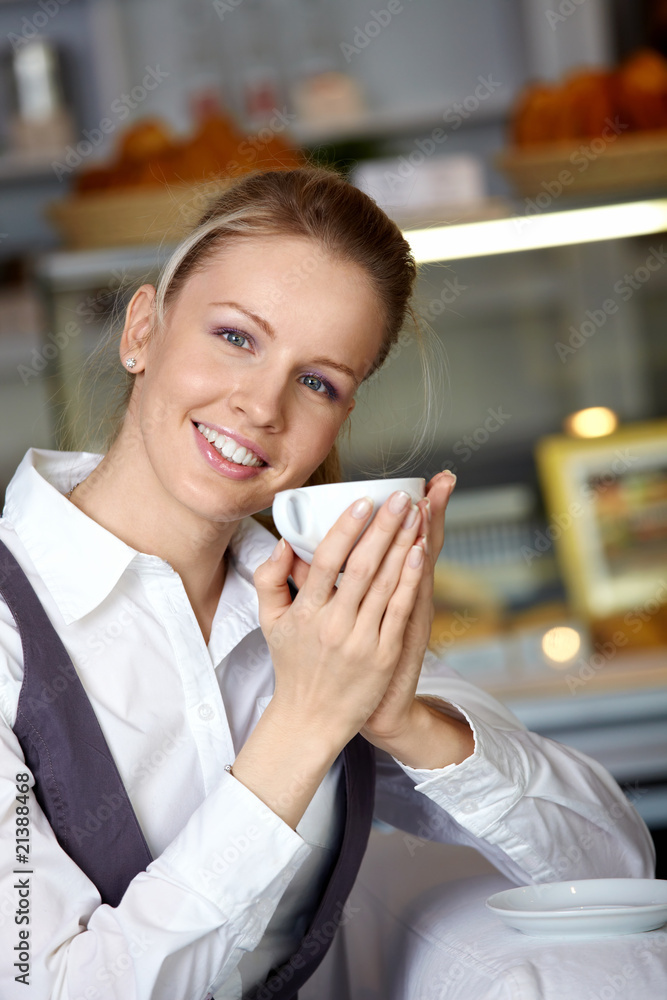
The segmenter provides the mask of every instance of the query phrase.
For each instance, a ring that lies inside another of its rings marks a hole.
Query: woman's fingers
[[[270,558],[256,569],[254,576],[254,583],[257,591],[260,616],[260,624],[265,635],[273,626],[292,602],[287,579],[291,572],[295,556],[290,546],[281,538],[276,545]]]
[[[337,521],[317,548],[312,564],[306,569],[293,557],[301,599],[314,611],[333,601],[332,613],[340,630],[352,630],[359,616],[365,628],[376,631],[401,580],[409,549],[420,535],[424,535],[434,561],[437,557],[444,538],[444,512],[456,478],[445,472],[433,478],[429,483],[427,497],[414,506],[407,494],[401,491],[395,493],[381,506],[370,525],[372,502],[369,498],[363,498],[351,505]],[[394,603],[394,613],[399,614],[399,605],[411,588],[403,578],[401,598]],[[344,565],[345,569],[340,586],[335,590],[335,584]]]
[[[379,624],[388,602],[398,583],[409,545],[416,539],[420,522],[419,511],[416,518],[410,518],[411,510],[414,506],[408,496],[399,492],[391,497],[380,509],[366,533],[349,557],[336,595],[335,608],[339,628],[350,630],[354,628],[362,603],[368,601],[364,620],[370,632],[377,635]],[[407,529],[401,529],[406,520],[411,526]]]
[[[380,651],[386,651],[387,655],[402,648],[404,632],[414,608],[422,582],[427,555],[425,549],[426,539],[422,534],[416,543],[410,547],[402,569],[398,583],[387,604],[385,612],[379,627],[380,637]],[[360,615],[359,622],[363,626]]]
[[[373,510],[373,502],[369,497],[363,497],[350,506],[337,520],[317,547],[305,582],[301,588],[301,592],[313,608],[322,607],[328,602],[335,584],[347,557],[369,520]]]
[[[386,610],[388,601],[399,583],[403,567],[411,547],[424,532],[423,513],[418,505],[411,504],[391,544],[387,550],[377,571],[372,579],[367,591],[359,605],[358,616],[364,627],[377,629]]]
[[[419,650],[418,660],[420,665],[423,657],[423,650],[429,639],[433,614],[433,568],[441,550],[444,538],[444,518],[447,505],[456,483],[456,477],[446,471],[433,478],[428,485],[427,496],[418,504],[421,514],[420,536],[417,541],[425,549],[424,560],[416,587],[406,568],[383,619],[381,627],[381,642],[391,648],[391,643],[401,643],[404,658],[411,659],[412,647]]]
[[[311,565],[304,560],[295,553],[290,574],[298,590],[301,590],[307,580]]]
[[[429,500],[431,516],[429,534],[434,561],[436,560],[441,550],[444,540],[444,516],[446,508],[456,483],[456,476],[446,470],[436,476],[428,483],[427,496]]]
[[[336,522],[317,548],[304,590],[313,606],[323,606],[328,600],[337,578],[345,563],[345,571],[342,582],[335,595],[339,611],[354,615],[399,527],[411,502],[409,495],[398,490],[380,508],[357,546],[352,550],[361,532],[368,522],[372,508],[368,509],[361,506],[360,501],[350,507]]]

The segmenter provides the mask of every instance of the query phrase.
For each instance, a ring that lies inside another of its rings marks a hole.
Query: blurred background
[[[424,383],[416,350],[402,336],[381,373],[361,393],[343,456],[347,478],[383,473],[387,462],[407,461],[407,473],[429,477],[445,466],[457,473],[458,485],[448,511],[446,544],[437,568],[433,651],[506,702],[529,727],[584,750],[608,766],[652,829],[663,875],[667,807],[667,292],[667,2],[660,0],[377,0],[163,0],[0,0],[0,490],[4,490],[27,447],[102,448],[99,420],[115,391],[114,375],[99,374],[92,410],[77,401],[75,376],[138,284],[155,278],[161,261],[213,194],[232,178],[257,167],[290,167],[306,161],[338,165],[400,223],[421,262],[415,311],[441,347],[433,364],[441,376],[435,432],[425,448],[415,450]]]

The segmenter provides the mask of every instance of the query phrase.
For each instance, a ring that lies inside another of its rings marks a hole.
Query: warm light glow
[[[565,429],[571,436],[590,438],[603,436],[612,433],[618,427],[618,417],[611,409],[604,407],[591,407],[576,412],[568,417],[565,422]]]
[[[549,212],[447,226],[437,226],[404,232],[417,262],[424,262],[466,258],[613,239],[665,231],[667,227],[667,198],[655,200]]]
[[[558,665],[568,663],[577,653],[581,646],[581,638],[579,633],[573,628],[566,626],[557,626],[548,630],[542,637],[542,650],[547,659]]]

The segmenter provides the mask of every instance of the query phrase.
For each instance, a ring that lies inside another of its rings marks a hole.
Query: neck
[[[212,618],[222,590],[226,572],[225,553],[239,521],[216,521],[199,516],[165,491],[157,479],[148,459],[136,461],[141,443],[124,428],[96,469],[71,492],[70,501],[95,521],[131,547],[141,552],[163,558],[179,575],[207,642]]]

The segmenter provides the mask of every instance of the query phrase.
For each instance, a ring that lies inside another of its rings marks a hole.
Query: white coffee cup
[[[273,520],[281,535],[304,561],[311,563],[316,548],[336,521],[350,505],[357,500],[367,496],[374,502],[371,516],[359,533],[359,537],[368,526],[379,507],[396,491],[405,491],[415,503],[425,496],[425,480],[421,478],[397,478],[327,484],[281,491],[275,495],[272,508]]]

